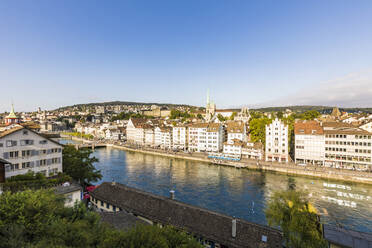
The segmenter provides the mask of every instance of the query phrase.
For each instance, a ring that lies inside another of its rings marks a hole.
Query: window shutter
[[[38,167],[40,166],[40,161],[38,160],[36,161],[35,162],[35,166]]]
[[[9,152],[4,152],[3,157],[4,155],[4,159],[8,159],[9,157]]]
[[[34,161],[31,161],[30,163],[30,167],[33,168],[35,164]]]
[[[13,146],[17,146],[17,141],[11,141],[12,145]]]
[[[47,159],[47,165],[51,165],[51,161],[52,163],[51,159]]]

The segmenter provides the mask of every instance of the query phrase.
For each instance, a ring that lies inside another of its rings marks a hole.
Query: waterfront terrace
[[[115,206],[115,209],[121,209],[149,222],[154,224],[167,225],[171,225],[179,229],[184,230],[194,235],[220,247],[231,247],[235,248],[242,247],[254,248],[261,247],[282,247],[283,236],[280,231],[269,227],[256,224],[240,219],[236,219],[232,217],[205,209],[180,202],[171,198],[162,197],[117,183],[109,183],[105,182],[95,189],[91,194],[91,200],[97,207],[107,205]]]

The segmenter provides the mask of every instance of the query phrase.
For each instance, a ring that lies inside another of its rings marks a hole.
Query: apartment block
[[[371,140],[372,134],[369,132],[349,124],[336,122],[325,122],[323,125],[325,140],[325,165],[331,167],[351,169],[360,169],[364,170],[372,167],[371,159],[372,159],[371,147],[372,139]]]

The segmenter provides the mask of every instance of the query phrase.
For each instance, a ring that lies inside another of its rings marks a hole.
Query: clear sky
[[[66,0],[61,1],[1,0],[0,6],[0,112],[9,110],[12,100],[17,111],[29,111],[38,108],[49,109],[72,104],[115,100],[153,102],[183,103],[204,106],[208,87],[212,98],[220,108],[246,105],[307,104],[336,104],[342,106],[372,106],[372,0],[271,1],[219,0],[120,1]]]

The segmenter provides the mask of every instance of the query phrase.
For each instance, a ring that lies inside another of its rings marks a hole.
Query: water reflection
[[[101,160],[95,166],[102,171],[103,175],[102,181],[115,181],[135,187],[157,194],[168,196],[170,189],[175,189],[176,199],[195,205],[262,224],[266,224],[264,209],[269,198],[277,190],[286,190],[293,188],[306,191],[314,204],[322,215],[322,221],[366,232],[372,232],[372,209],[371,205],[372,186],[360,184],[293,176],[265,172],[253,171],[217,166],[211,164],[174,159],[132,152],[125,152],[120,150],[107,148],[108,149],[97,149],[94,154]]]

